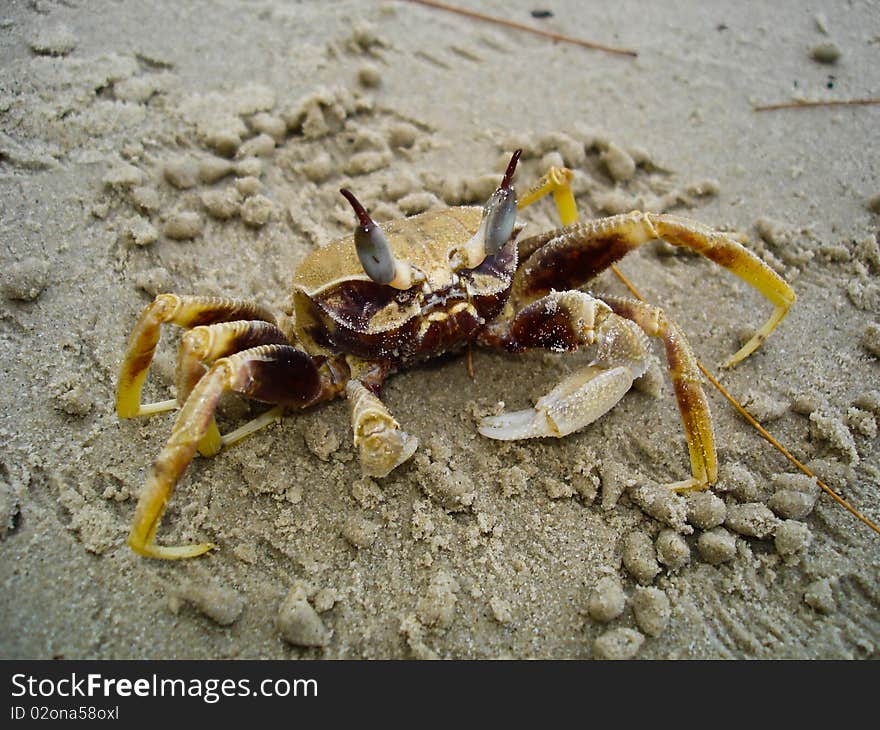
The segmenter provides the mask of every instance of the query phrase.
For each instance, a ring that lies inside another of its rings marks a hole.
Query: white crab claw
[[[634,373],[629,367],[619,366],[607,369],[589,366],[574,373],[560,383],[549,393],[538,400],[533,408],[506,413],[482,419],[478,428],[479,433],[489,438],[501,440],[515,440],[542,437],[561,437],[577,431],[601,417],[619,401],[632,385]]]
[[[545,412],[534,409],[527,409],[516,411],[506,412],[496,416],[482,418],[477,431],[486,437],[498,440],[515,440],[558,435],[555,431]]]

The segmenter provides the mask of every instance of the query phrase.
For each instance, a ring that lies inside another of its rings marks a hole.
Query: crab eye
[[[359,260],[366,274],[376,283],[389,285],[398,289],[408,289],[411,282],[411,273],[408,265],[395,259],[388,241],[379,225],[372,220],[362,205],[350,191],[344,188],[339,191],[348,201],[354,210],[360,225],[355,229],[354,240]]]
[[[513,231],[516,220],[517,202],[515,190],[511,185],[511,181],[521,154],[523,150],[517,149],[512,156],[499,187],[492,195],[484,208],[483,219],[486,253],[493,256],[509,239]]]
[[[510,184],[522,151],[518,149],[513,154],[498,189],[491,196],[484,207],[481,222],[477,232],[465,247],[466,259],[471,267],[478,265],[489,255],[495,255],[512,235],[516,223],[517,201],[515,190]]]
[[[513,231],[516,220],[517,202],[515,191],[510,187],[497,189],[490,198],[484,209],[483,219],[485,247],[487,255],[494,255],[509,239]]]

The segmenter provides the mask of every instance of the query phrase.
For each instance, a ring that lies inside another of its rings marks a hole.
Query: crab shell
[[[367,360],[378,360],[399,364],[426,359],[451,351],[473,339],[481,327],[499,314],[507,301],[517,264],[516,228],[508,242],[494,255],[487,256],[476,268],[467,268],[462,262],[465,246],[477,232],[484,210],[479,207],[457,207],[434,210],[381,225],[396,260],[410,263],[415,273],[414,285],[404,291],[372,281],[361,267],[352,235],[340,238],[308,255],[294,275],[293,292],[296,337],[311,355],[349,354]]]

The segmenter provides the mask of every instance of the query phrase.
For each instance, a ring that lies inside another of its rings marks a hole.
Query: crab
[[[662,340],[688,446],[692,477],[668,485],[678,491],[706,489],[717,480],[717,460],[711,417],[694,353],[680,328],[661,309],[641,301],[588,293],[581,288],[625,254],[656,238],[699,253],[751,284],[775,306],[773,314],[727,363],[733,366],[757,349],[788,312],[796,296],[784,280],[733,237],[682,217],[639,211],[579,223],[569,169],[552,167],[518,202],[512,182],[520,154],[515,151],[497,189],[484,206],[447,207],[378,225],[350,190],[340,190],[357,217],[355,232],[312,252],[295,271],[292,284],[293,323],[286,325],[271,311],[257,303],[237,299],[159,294],[140,316],[128,341],[119,376],[116,409],[122,419],[180,408],[167,443],[153,463],[139,497],[128,542],[133,551],[152,558],[174,559],[196,557],[216,547],[209,543],[168,546],[155,543],[157,529],[173,490],[197,452],[208,457],[281,417],[287,409],[302,409],[344,395],[350,404],[351,424],[363,474],[380,479],[413,456],[419,439],[405,432],[380,399],[382,383],[392,373],[473,344],[518,353],[534,349],[563,352],[587,349],[593,357],[528,408],[481,418],[478,431],[490,439],[511,440],[565,436],[584,428],[610,410],[649,367],[649,336]],[[142,390],[163,326],[168,322],[186,329],[178,349],[175,399],[143,405]],[[230,391],[274,406],[250,422],[222,436],[214,418],[220,396]],[[551,193],[562,226],[521,240],[516,211]]]

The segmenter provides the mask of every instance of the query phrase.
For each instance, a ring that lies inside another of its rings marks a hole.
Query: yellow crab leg
[[[199,325],[236,320],[260,320],[275,323],[275,316],[265,308],[257,304],[239,300],[214,297],[180,296],[172,294],[160,294],[141,314],[130,336],[120,371],[117,389],[116,407],[119,418],[128,418],[155,413],[174,407],[170,400],[157,404],[141,405],[142,389],[159,340],[161,325],[167,323],[189,328]]]
[[[230,391],[268,402],[296,407],[304,407],[335,396],[340,387],[331,371],[319,369],[308,354],[289,345],[262,345],[217,360],[195,386],[178,414],[168,441],[152,465],[138,501],[128,542],[135,552],[148,557],[170,559],[195,557],[211,550],[214,545],[207,543],[169,547],[155,544],[155,536],[159,523],[176,485],[194,456],[198,446],[207,433],[221,395]],[[258,422],[261,426],[277,417],[277,409],[272,409],[270,418]]]
[[[640,302],[612,296],[602,296],[602,300],[617,314],[633,321],[648,335],[662,340],[666,351],[668,370],[672,380],[686,437],[692,469],[692,478],[669,486],[676,491],[704,490],[717,480],[717,457],[709,405],[701,386],[699,363],[684,335],[675,323],[666,316],[662,309]]]
[[[288,339],[280,329],[270,322],[258,320],[238,320],[208,325],[201,325],[187,331],[181,339],[178,353],[176,377],[176,387],[177,403],[182,406],[200,378],[204,376],[211,364],[219,358],[260,345],[277,344],[290,344]],[[221,448],[240,439],[231,434],[222,437],[213,417],[207,431],[198,446],[199,453],[207,457],[215,455]]]
[[[689,220],[670,215],[645,213],[644,217],[656,236],[675,246],[689,248],[727,269],[760,292],[775,306],[774,312],[763,326],[725,363],[725,367],[732,367],[747,357],[761,345],[787,314],[796,299],[793,289],[773,270],[732,237]]]
[[[524,259],[514,285],[514,296],[521,301],[531,301],[551,290],[578,288],[633,250],[653,240],[662,239],[675,246],[691,249],[723,267],[758,290],[776,306],[772,316],[744,346],[726,364],[731,367],[753,352],[759,346],[786,315],[796,298],[793,290],[778,274],[732,237],[687,219],[666,214],[635,212],[580,222],[525,239],[520,249]]]
[[[756,289],[776,306],[768,321],[725,363],[731,368],[756,350],[785,317],[796,299],[794,292],[788,284],[763,262],[729,236],[715,231],[688,220],[670,215],[635,212],[607,219],[592,226],[599,233],[626,238],[621,254],[649,240],[659,237],[675,246],[687,247],[726,268]],[[519,201],[520,210],[551,193],[562,224],[567,227],[577,222],[578,216],[575,200],[570,185],[573,173],[565,168],[552,167]],[[624,280],[614,263],[610,267]]]
[[[576,202],[570,185],[573,175],[572,171],[566,168],[551,167],[546,174],[541,177],[519,200],[517,208],[522,209],[534,203],[547,195],[551,193],[561,221],[564,226],[577,222],[578,216]]]

